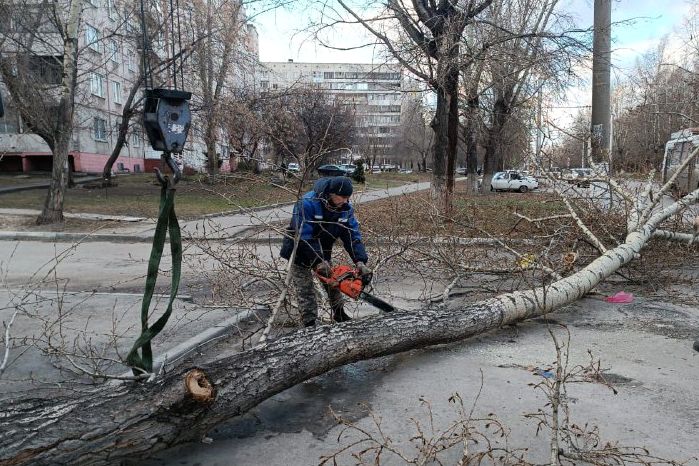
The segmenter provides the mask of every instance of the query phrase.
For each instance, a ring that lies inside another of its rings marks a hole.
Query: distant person
[[[295,204],[288,233],[284,238],[280,253],[281,257],[289,260],[292,255],[296,233],[301,232],[294,261],[291,267],[292,281],[297,293],[299,310],[305,327],[316,325],[318,311],[314,288],[312,271],[324,276],[330,276],[332,248],[337,239],[341,240],[345,249],[360,272],[364,283],[371,282],[372,272],[366,265],[368,258],[362,239],[358,223],[354,216],[354,210],[349,200],[353,192],[352,180],[346,177],[339,176],[318,179],[312,190],[306,194]],[[324,285],[332,310],[332,319],[337,322],[344,322],[352,319],[344,312],[344,303],[340,290]]]

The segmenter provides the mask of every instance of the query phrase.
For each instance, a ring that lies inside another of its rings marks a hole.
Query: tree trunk
[[[444,86],[440,86],[435,89],[437,96],[437,104],[435,114],[431,124],[435,136],[435,140],[433,148],[432,167],[433,188],[437,191],[441,191],[445,185],[445,179],[444,179],[446,164],[446,158],[448,150],[449,100],[449,94]]]
[[[206,138],[205,142],[206,144],[208,161],[207,162],[208,181],[211,185],[215,183],[215,179],[218,172],[218,159],[216,151],[216,138],[214,132],[215,130],[213,122],[206,122]]]
[[[140,84],[143,79],[143,73],[142,70],[135,82],[139,84],[132,87],[124,104],[116,141],[113,149],[103,168],[102,177],[106,180],[110,180],[113,166],[119,156],[127,138],[131,119],[136,112],[136,107],[139,105],[141,98],[134,104],[134,102],[137,92],[141,89]]]
[[[64,198],[67,181],[68,163],[68,153],[72,137],[75,91],[77,78],[78,34],[82,11],[82,0],[77,0],[71,3],[64,41],[63,58],[63,71],[60,101],[57,110],[58,115],[54,135],[52,178],[42,211],[36,221],[39,224],[62,223]]]
[[[478,192],[477,181],[478,160],[477,147],[478,118],[479,102],[479,97],[476,95],[467,99],[467,102],[464,131],[466,144],[466,166],[468,175],[468,179],[472,192]]]
[[[449,106],[448,127],[448,140],[446,166],[446,185],[444,203],[444,214],[447,218],[451,218],[454,186],[454,181],[455,167],[458,145],[459,115],[459,99],[458,86],[459,72],[455,65],[447,77],[446,85],[447,89]]]
[[[488,141],[486,146],[486,150],[484,162],[484,172],[491,176],[496,172],[504,169],[501,147],[501,141],[503,137],[503,130],[511,109],[503,97],[496,99],[493,110],[493,119],[491,127],[488,130]]]
[[[433,148],[433,194],[442,201],[442,213],[448,217],[452,209],[452,197],[454,185],[454,174],[458,140],[459,117],[458,104],[458,86],[459,70],[455,63],[455,57],[450,56],[444,58],[448,63],[444,64],[445,69],[443,81],[432,85],[437,94],[437,105],[434,117],[431,124],[435,137],[435,142]]]
[[[183,382],[189,371],[181,370],[167,375],[153,383],[106,385],[81,398],[68,397],[45,400],[25,399],[13,401],[0,418],[0,465],[33,464],[104,464],[137,460],[179,443],[199,438],[215,425],[247,411],[266,399],[301,382],[348,363],[467,338],[502,326],[547,313],[578,299],[635,257],[650,238],[659,224],[699,198],[698,190],[679,202],[651,216],[643,226],[631,232],[620,246],[609,250],[577,273],[546,286],[524,291],[517,291],[468,305],[456,302],[434,309],[404,312],[353,321],[339,325],[300,330],[266,344],[216,361],[204,369],[206,375],[192,376],[204,389],[186,391]],[[208,383],[214,388],[206,391]]]
[[[102,177],[105,180],[111,180],[113,164],[116,162],[126,141],[128,133],[129,123],[127,119],[126,123],[123,119],[120,125],[119,125],[117,137],[114,147],[103,168]]]
[[[59,138],[53,146],[53,153],[52,176],[48,192],[44,202],[43,209],[36,221],[37,225],[59,223],[64,223],[63,209],[65,192],[68,181],[68,154],[72,124],[68,120],[64,120],[65,132],[59,133]],[[63,116],[70,112],[61,111],[60,114]]]

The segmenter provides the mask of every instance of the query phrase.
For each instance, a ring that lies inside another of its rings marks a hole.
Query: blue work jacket
[[[338,209],[330,209],[328,203],[327,183],[329,179],[325,178],[318,181],[313,190],[306,194],[295,204],[290,225],[284,238],[280,254],[285,259],[290,259],[294,244],[296,233],[300,231],[299,243],[294,263],[303,266],[311,267],[324,260],[330,262],[333,245],[339,237],[344,247],[354,262],[367,262],[368,258],[362,239],[358,222],[355,217],[352,205],[348,203]]]

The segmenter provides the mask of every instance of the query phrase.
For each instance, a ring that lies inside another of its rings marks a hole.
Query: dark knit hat
[[[342,176],[338,176],[330,179],[327,191],[330,194],[334,194],[342,196],[351,196],[353,192],[353,185],[351,179],[347,177]]]

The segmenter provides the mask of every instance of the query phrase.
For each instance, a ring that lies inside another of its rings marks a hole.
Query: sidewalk
[[[233,239],[262,226],[266,224],[290,220],[294,204],[287,204],[267,208],[251,209],[238,213],[216,216],[209,216],[199,219],[180,223],[183,238],[195,239],[224,240]],[[75,241],[140,242],[151,242],[155,228],[155,220],[130,217],[101,216],[102,219],[111,219],[130,223],[126,225],[118,224],[111,228],[105,228],[97,232],[46,232],[0,231],[0,241],[52,241],[56,242],[67,241],[71,242]],[[385,189],[356,192],[352,199],[354,205],[429,189],[431,182],[422,182]],[[94,214],[65,214],[76,218],[91,219],[101,218]],[[0,209],[0,215],[9,215],[11,209]]]
[[[9,186],[0,187],[0,195],[28,190],[41,189],[48,188],[50,185],[50,180],[49,180],[39,182]],[[75,177],[73,181],[76,184],[82,184],[94,181],[102,180],[102,176],[86,176],[82,177]]]

